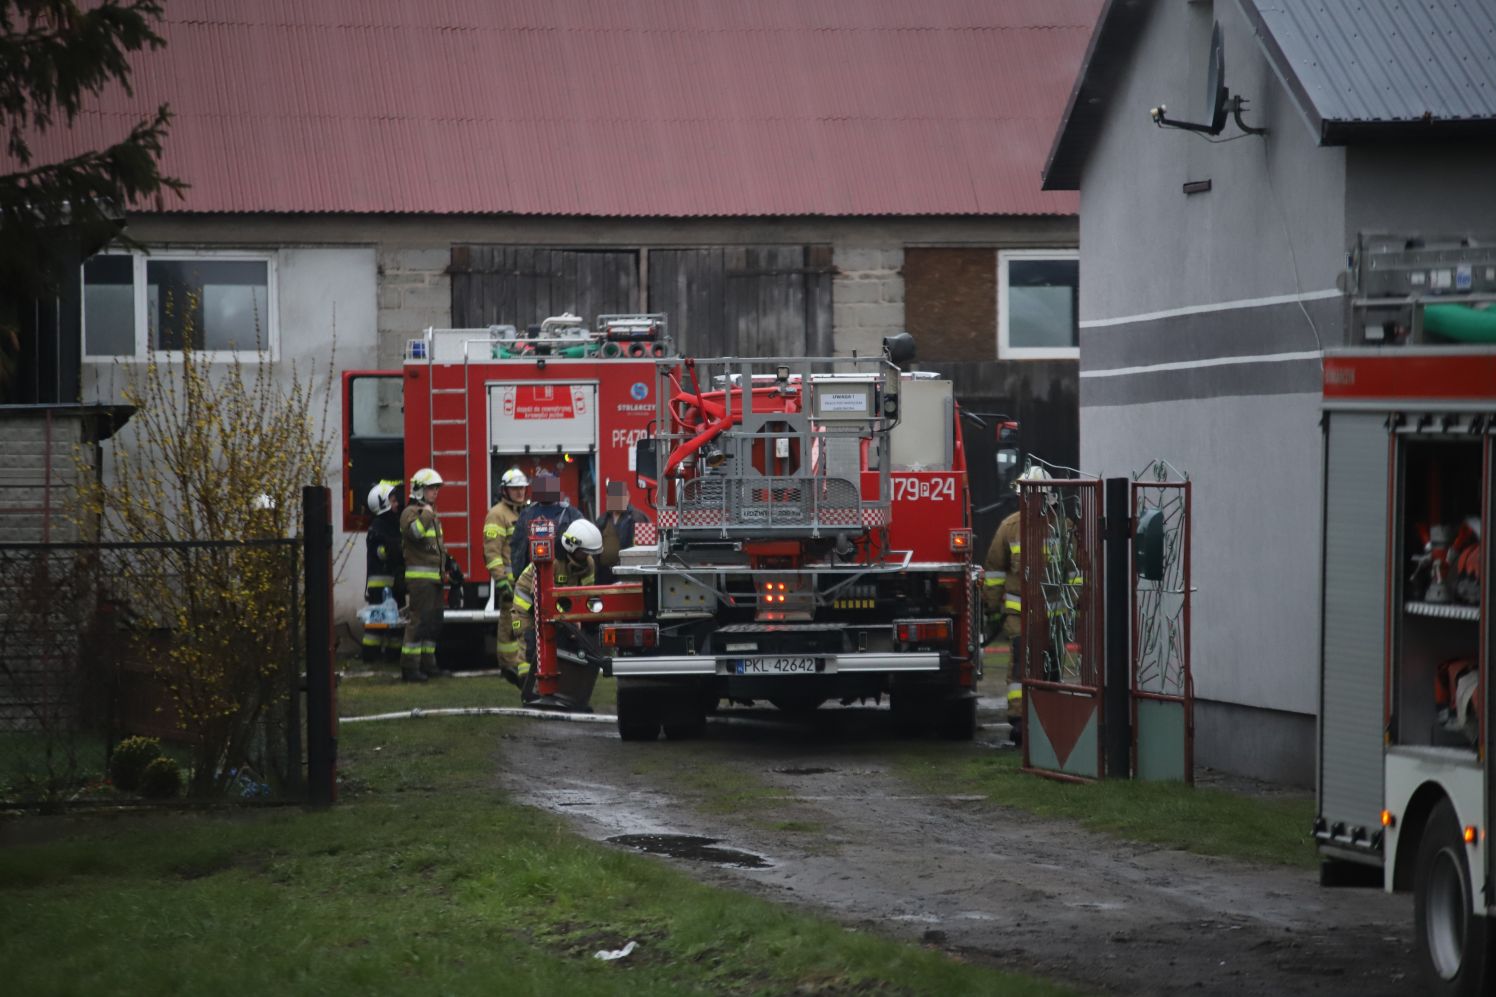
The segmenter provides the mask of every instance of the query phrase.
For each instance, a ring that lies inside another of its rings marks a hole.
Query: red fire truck
[[[895,364],[912,357],[912,341],[900,335],[879,358],[692,359],[654,364],[654,434],[640,442],[635,467],[658,521],[658,544],[625,551],[617,575],[638,582],[641,618],[603,623],[599,629],[618,683],[618,725],[624,740],[693,737],[720,701],[765,701],[790,712],[809,712],[828,700],[848,703],[890,696],[895,716],[910,727],[931,727],[951,738],[972,738],[980,669],[980,568],[975,565],[965,455],[951,382],[931,374],[905,373]]]
[[[655,362],[674,355],[664,315],[600,315],[590,329],[577,315],[558,316],[523,331],[509,324],[479,329],[431,329],[408,343],[400,371],[351,371],[344,374],[344,530],[366,530],[369,518],[364,502],[370,487],[381,479],[407,479],[420,467],[433,467],[445,481],[438,506],[446,545],[464,577],[459,597],[449,598],[442,652],[448,666],[476,667],[486,663],[480,645],[496,618],[482,552],[482,520],[497,497],[502,472],[516,466],[531,476],[544,470],[558,475],[564,496],[590,518],[599,512],[607,481],[626,482],[634,506],[648,509],[646,493],[636,485],[634,444],[645,436],[656,415]],[[639,542],[649,542],[650,525]]]

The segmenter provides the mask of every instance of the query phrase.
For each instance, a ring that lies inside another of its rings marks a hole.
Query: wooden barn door
[[[699,356],[826,356],[832,354],[832,253],[830,245],[802,246],[750,246],[685,249],[657,249],[648,251],[648,310],[667,314],[673,338],[683,354]]]
[[[536,247],[471,245],[452,248],[452,324],[454,328],[479,328],[494,324],[512,324],[521,329],[570,310],[591,324],[598,314],[636,312],[639,308],[639,250],[583,250]]]

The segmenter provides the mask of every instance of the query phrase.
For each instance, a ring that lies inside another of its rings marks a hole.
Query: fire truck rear
[[[790,713],[810,712],[825,702],[878,702],[887,694],[899,723],[963,740],[973,736],[980,661],[980,570],[974,566],[965,457],[951,383],[933,375],[903,373],[885,353],[883,358],[700,359],[657,363],[655,433],[638,445],[637,470],[657,512],[658,545],[627,550],[617,574],[641,584],[645,618],[600,628],[618,686],[618,724],[623,740],[693,737],[722,699],[745,704],[764,700]]]

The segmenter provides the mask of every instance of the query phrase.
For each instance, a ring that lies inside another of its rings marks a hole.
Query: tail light
[[[894,630],[896,641],[903,643],[934,643],[951,640],[952,622],[948,617],[939,619],[907,619],[894,621]]]
[[[603,646],[625,650],[648,649],[658,646],[659,628],[654,624],[605,624],[599,629]]]
[[[950,537],[950,549],[952,553],[963,554],[971,551],[973,536],[970,530],[963,529],[951,530]]]
[[[786,603],[789,591],[786,582],[766,581],[761,584],[760,589],[761,599],[764,604],[771,606]]]

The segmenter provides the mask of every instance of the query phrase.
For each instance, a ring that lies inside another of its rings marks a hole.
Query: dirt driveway
[[[504,776],[515,798],[563,815],[585,836],[686,855],[670,861],[703,880],[815,909],[850,925],[932,944],[967,957],[1066,981],[1086,991],[1133,994],[1404,994],[1417,987],[1410,951],[1411,901],[1369,890],[1323,890],[1311,872],[1251,865],[1122,842],[962,795],[932,795],[897,776],[897,758],[909,745],[892,737],[886,711],[846,710],[822,733],[757,714],[711,724],[702,741],[623,744],[608,724],[530,723],[504,753],[530,759],[525,771],[547,773],[545,780]],[[980,739],[976,744],[940,745],[954,756],[1001,749]]]

